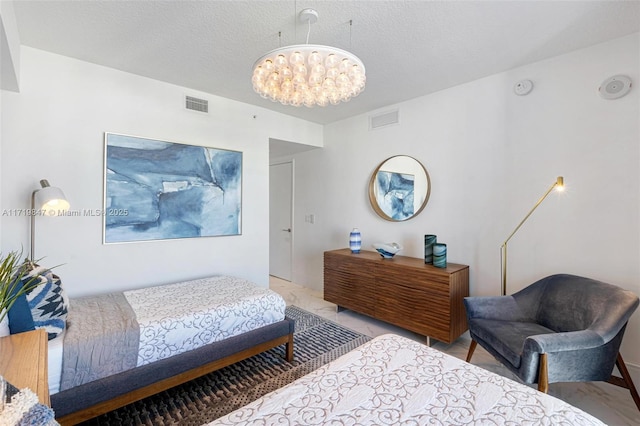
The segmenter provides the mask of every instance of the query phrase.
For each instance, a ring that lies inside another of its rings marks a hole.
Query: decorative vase
[[[440,268],[447,268],[447,248],[446,244],[442,243],[435,243],[433,246],[433,266]]]
[[[437,241],[437,236],[435,235],[428,234],[424,236],[425,241],[424,242],[425,251],[424,258],[425,264],[433,264],[433,246]]]
[[[360,231],[359,232],[358,228],[353,228],[353,229],[350,234],[349,242],[349,246],[351,250],[351,252],[355,254],[360,253],[362,243]]]

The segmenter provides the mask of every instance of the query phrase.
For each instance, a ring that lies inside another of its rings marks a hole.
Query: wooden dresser
[[[362,251],[358,254],[352,254],[349,248],[324,252],[324,299],[337,305],[384,321],[426,336],[429,344],[431,338],[447,343],[451,343],[467,330],[466,317],[462,299],[469,295],[469,266],[449,263],[447,268],[438,268],[425,264],[423,259],[414,258],[396,255],[393,259],[384,259],[375,251]]]
[[[50,405],[48,383],[47,353],[48,349],[48,343],[47,334],[43,328],[37,330],[16,334],[0,338],[0,375],[4,376],[7,381],[19,389],[30,388],[37,396],[42,404]]]

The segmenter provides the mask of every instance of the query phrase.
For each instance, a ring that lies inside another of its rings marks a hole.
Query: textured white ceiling
[[[271,109],[318,123],[328,123],[450,87],[570,51],[640,31],[640,2],[635,1],[263,1],[45,1],[19,0],[14,5],[22,44]],[[319,21],[312,26],[309,43],[331,45],[351,51],[362,59],[367,71],[367,85],[364,92],[348,103],[328,107],[298,108],[277,104],[261,98],[253,92],[250,81],[252,65],[257,58],[280,45],[305,43],[307,27],[297,21],[297,13],[308,6],[319,12]]]

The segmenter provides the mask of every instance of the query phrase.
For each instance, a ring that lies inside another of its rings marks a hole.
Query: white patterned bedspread
[[[286,386],[273,392],[242,408],[209,424],[212,425],[315,425],[319,424],[344,425],[582,425],[604,425],[600,421],[586,413],[556,398],[413,341],[396,335],[384,335],[376,338],[332,362]]]
[[[281,296],[271,290],[242,279],[226,276],[219,276],[173,284],[123,292],[136,315],[140,328],[140,340],[137,367],[187,351],[283,320],[286,305]]]

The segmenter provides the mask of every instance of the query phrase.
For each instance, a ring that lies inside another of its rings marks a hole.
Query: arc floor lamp
[[[501,247],[502,280],[502,295],[506,295],[507,267],[507,244],[525,222],[550,193],[555,189],[561,191],[564,189],[564,180],[562,176],[559,176],[553,184],[536,203],[524,218],[516,227],[503,243]]]
[[[31,206],[30,249],[30,258],[32,262],[36,262],[35,255],[35,218],[40,215],[55,216],[62,214],[70,208],[70,205],[61,189],[56,187],[52,187],[45,178],[40,181],[41,188],[33,191],[31,198]]]

